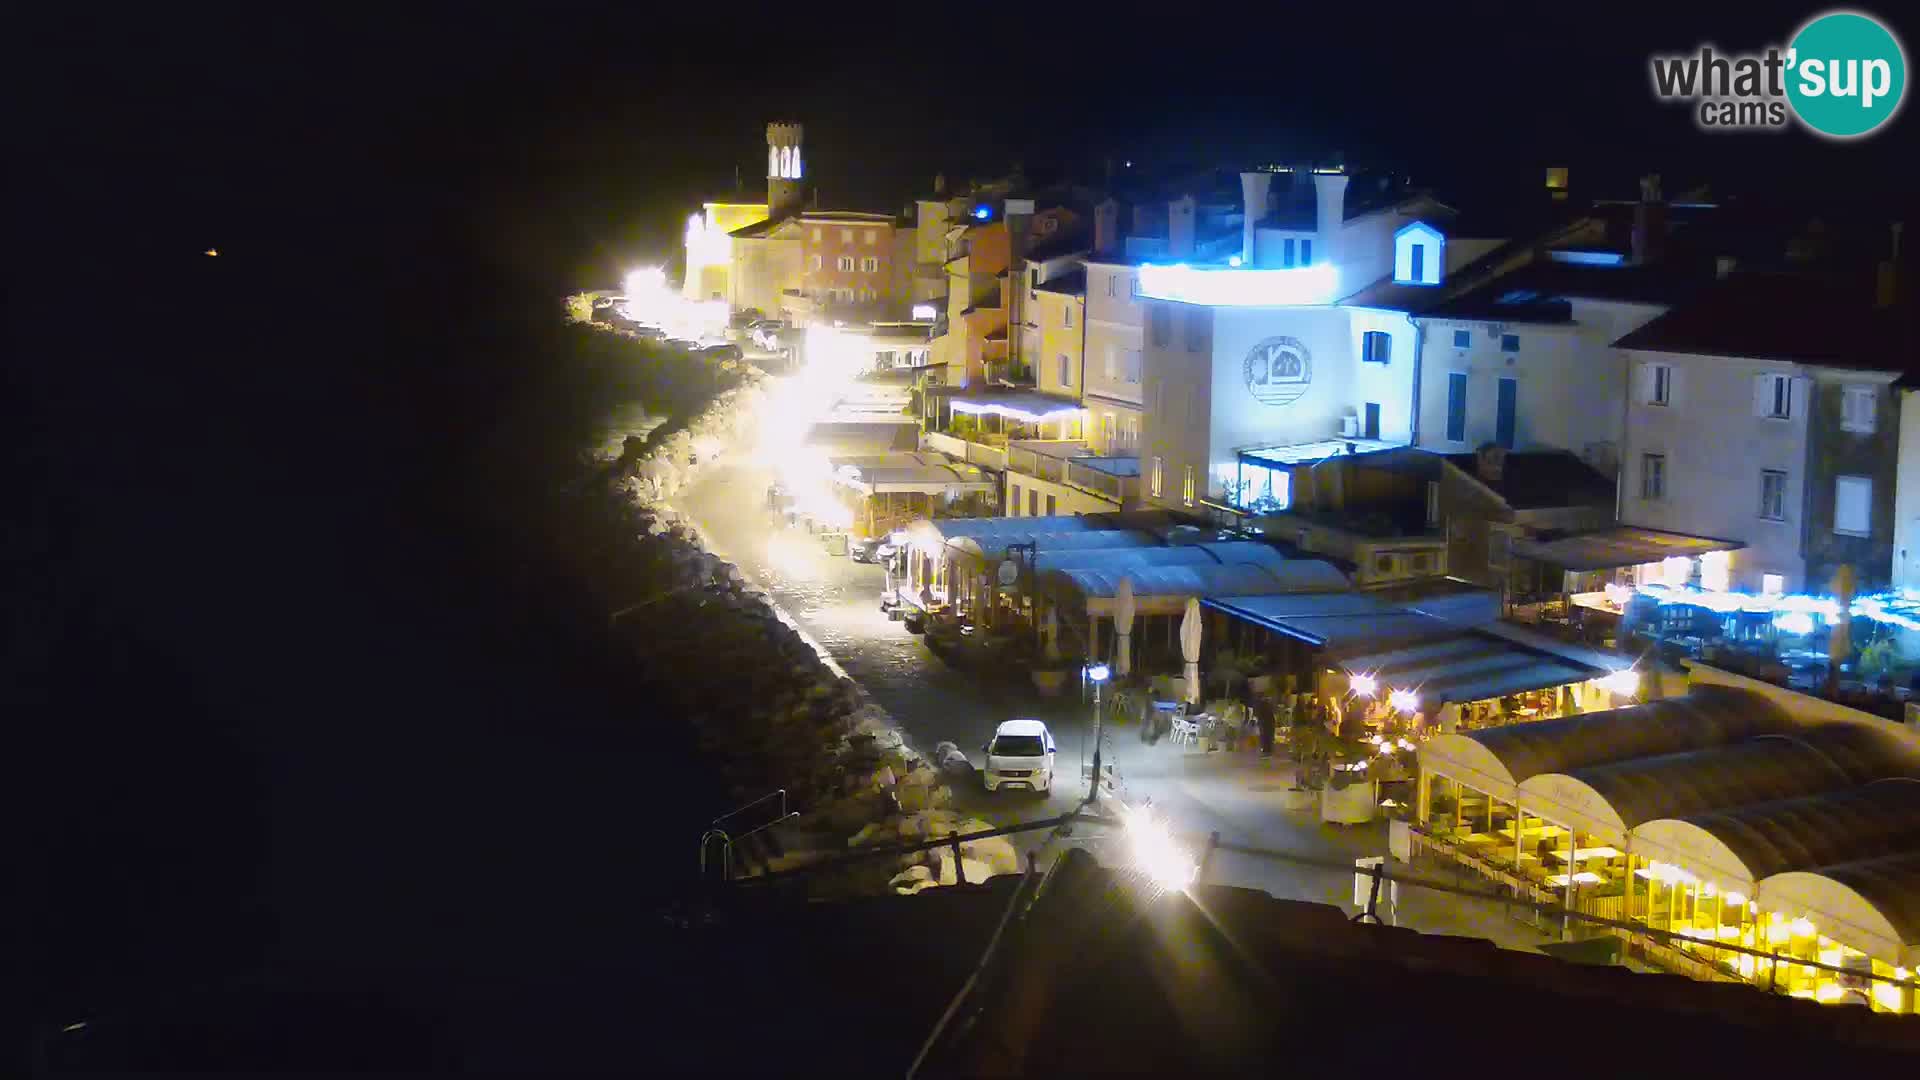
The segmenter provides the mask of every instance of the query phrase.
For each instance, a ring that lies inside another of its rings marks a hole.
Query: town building
[[[1875,310],[1871,292],[1797,274],[1734,272],[1703,293],[1616,341],[1631,363],[1620,518],[1626,524],[1738,542],[1721,580],[1703,580],[1697,565],[1687,581],[1705,588],[1761,594],[1825,590],[1841,565],[1851,566],[1862,591],[1883,587],[1892,577],[1895,524],[1893,510],[1901,432],[1894,383],[1913,360],[1901,348],[1890,310]]]

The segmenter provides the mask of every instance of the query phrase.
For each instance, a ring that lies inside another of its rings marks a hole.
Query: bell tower
[[[804,175],[802,152],[803,127],[796,123],[770,123],[767,128],[768,157],[767,202],[770,216],[777,216],[800,205],[803,197]]]

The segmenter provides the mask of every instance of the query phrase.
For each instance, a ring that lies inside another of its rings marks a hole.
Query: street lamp
[[[1094,685],[1094,728],[1093,732],[1094,746],[1092,765],[1092,773],[1088,803],[1092,804],[1097,801],[1102,769],[1101,751],[1103,730],[1103,716],[1101,708],[1101,687],[1111,674],[1108,665],[1096,662],[1086,666],[1083,672],[1085,679]]]

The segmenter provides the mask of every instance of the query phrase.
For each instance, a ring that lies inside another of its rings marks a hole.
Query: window
[[[877,234],[877,230],[864,230],[863,237],[864,243],[868,246],[873,246],[876,242]]]
[[[1787,473],[1783,470],[1763,469],[1761,473],[1761,490],[1759,516],[1764,519],[1778,521],[1785,521],[1785,512]]]
[[[822,256],[818,254],[810,255],[809,264],[809,269],[813,271],[819,271],[822,267]]]
[[[1363,406],[1363,414],[1362,433],[1363,437],[1376,440],[1380,439],[1381,419],[1381,407],[1379,403],[1367,402]]]
[[[1143,350],[1137,349],[1128,349],[1125,355],[1126,362],[1125,377],[1126,381],[1131,384],[1137,384],[1141,382],[1143,365]]]
[[[1010,484],[1010,495],[1008,516],[1020,516],[1021,502],[1021,488],[1016,484]]]
[[[1455,372],[1448,374],[1446,426],[1446,439],[1456,442],[1464,442],[1465,438],[1468,374]]]
[[[1396,561],[1392,554],[1383,554],[1376,557],[1375,564],[1375,573],[1382,575],[1388,575],[1394,573]]]
[[[1426,573],[1431,571],[1432,559],[1431,553],[1422,552],[1411,555],[1411,571],[1415,573]]]
[[[1118,375],[1117,349],[1109,344],[1103,349],[1103,370],[1105,378],[1110,381],[1117,379]]]
[[[1062,308],[1062,325],[1066,328],[1072,328],[1073,324],[1073,308],[1070,301]]]
[[[813,227],[811,230],[811,242],[816,245],[822,242],[822,229],[819,227]]]
[[[1058,360],[1059,384],[1064,387],[1071,387],[1073,383],[1070,358],[1064,354],[1060,354]]]
[[[1667,406],[1671,405],[1672,366],[1663,364],[1652,364],[1648,370],[1648,388],[1647,404],[1659,406]]]
[[[1150,479],[1150,494],[1155,497],[1160,497],[1163,491],[1163,481],[1164,459],[1158,455],[1153,458]]]
[[[1417,243],[1410,246],[1410,270],[1409,279],[1414,282],[1426,282],[1424,270],[1426,245]]]
[[[1427,481],[1426,486],[1426,523],[1429,528],[1437,528],[1440,523],[1441,484],[1437,481]]]
[[[1856,476],[1838,476],[1835,482],[1834,532],[1843,535],[1865,537],[1871,535],[1872,480],[1868,477]]]
[[[1140,417],[1136,414],[1128,414],[1122,418],[1122,439],[1127,446],[1134,447],[1138,445],[1140,434]]]
[[[870,256],[864,257],[861,261],[861,271],[869,273],[879,272],[879,258]]]
[[[1520,348],[1520,340],[1518,335],[1512,334],[1504,334],[1501,338],[1501,350],[1505,353],[1517,353]]]
[[[1465,349],[1471,346],[1471,330],[1460,329],[1453,332],[1453,344],[1455,348]]]
[[[852,272],[855,268],[855,261],[853,257],[849,256],[839,256],[836,262],[837,269],[842,272]]]
[[[1298,265],[1303,266],[1311,265],[1312,260],[1312,240],[1308,238],[1301,238],[1299,242],[1299,254]]]
[[[1101,423],[1102,446],[1109,447],[1113,445],[1115,437],[1115,418],[1113,413],[1103,413]]]
[[[1666,497],[1666,455],[1649,453],[1642,455],[1641,498],[1645,500],[1660,500]]]
[[[1057,504],[1055,495],[1050,494],[1046,496],[1046,516],[1054,516],[1057,512]]]
[[[1842,404],[1841,427],[1844,431],[1867,434],[1875,432],[1875,388],[1871,386],[1850,386],[1842,388]]]
[[[843,228],[839,230],[839,239],[842,244],[853,244],[853,231],[848,228]]]
[[[1362,343],[1362,362],[1384,364],[1390,363],[1392,339],[1389,333],[1380,331],[1368,331],[1363,334]]]
[[[1111,274],[1106,277],[1106,295],[1110,298],[1115,297],[1118,278],[1119,274]]]
[[[1185,347],[1188,352],[1199,352],[1203,350],[1205,342],[1205,310],[1194,306],[1186,311],[1185,328]]]
[[[1282,267],[1293,267],[1295,259],[1295,239],[1290,237],[1283,240],[1281,263]]]
[[[1163,305],[1157,305],[1152,309],[1150,319],[1152,344],[1163,348],[1169,345],[1172,334],[1170,309]]]
[[[1027,508],[1028,516],[1039,516],[1039,493],[1037,489],[1029,489],[1027,492]]]
[[[1764,374],[1756,377],[1755,386],[1755,415],[1766,418],[1781,419],[1791,419],[1792,392],[1790,376],[1775,374]]]
[[[1131,274],[1127,275],[1129,291],[1129,297],[1133,300],[1138,300],[1140,295],[1138,278]]]
[[[1187,465],[1184,470],[1183,491],[1183,504],[1190,507],[1195,504],[1195,471],[1193,465]]]

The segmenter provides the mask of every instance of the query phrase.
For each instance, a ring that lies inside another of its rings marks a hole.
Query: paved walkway
[[[925,752],[941,741],[954,742],[978,762],[981,748],[1000,722],[1017,716],[1042,718],[1054,729],[1060,750],[1059,783],[1049,797],[957,785],[956,808],[999,825],[1063,814],[1085,797],[1079,766],[1091,757],[1092,709],[1075,698],[1043,700],[1025,681],[953,670],[929,651],[920,639],[879,611],[882,568],[828,555],[804,532],[781,527],[761,508],[771,474],[747,461],[725,460],[709,467],[674,503],[700,527],[714,553],[735,563],[774,598],[816,643],[894,717],[911,743]],[[1291,763],[1246,752],[1203,753],[1194,748],[1141,743],[1136,727],[1108,727],[1104,759],[1114,764],[1126,799],[1135,805],[1149,798],[1178,832],[1198,845],[1214,830],[1227,842],[1345,861],[1386,853],[1386,823],[1346,827],[1322,824],[1315,813],[1286,810],[1280,800],[1292,781]],[[1218,852],[1209,867],[1208,882],[1261,889],[1279,897],[1337,904],[1353,912],[1353,874],[1247,855]],[[1545,940],[1489,904],[1417,890],[1402,890],[1398,922],[1432,932],[1480,936],[1514,948]],[[1098,850],[1113,843],[1085,836],[1076,840]],[[1029,848],[1041,843],[1044,833],[1020,834]]]

